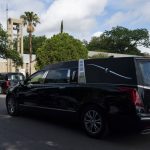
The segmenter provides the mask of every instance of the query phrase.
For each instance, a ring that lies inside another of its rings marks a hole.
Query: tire
[[[9,96],[6,100],[6,105],[8,114],[12,116],[17,116],[19,113],[19,107],[18,103],[13,96]]]
[[[94,138],[103,138],[107,136],[109,132],[108,124],[104,113],[101,110],[101,109],[95,106],[89,106],[85,108],[82,113],[81,117],[81,121],[83,128],[88,135]]]

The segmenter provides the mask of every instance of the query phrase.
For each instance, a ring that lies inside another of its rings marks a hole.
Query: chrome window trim
[[[43,75],[42,79],[43,77],[45,79],[48,73],[48,69]]]
[[[86,80],[85,71],[84,59],[79,59],[78,64],[78,83],[81,84],[86,84]]]
[[[148,89],[150,89],[150,86],[138,85],[139,88]]]

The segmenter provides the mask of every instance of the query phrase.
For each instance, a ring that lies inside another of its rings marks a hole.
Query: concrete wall
[[[107,55],[109,58],[109,56],[120,57],[139,57],[136,55],[131,55],[123,54],[113,53],[99,52],[93,51],[89,51],[88,54],[89,57],[91,57],[95,55],[102,54]]]
[[[7,72],[7,62],[0,62],[0,72]],[[31,70],[32,68],[32,72],[33,74],[36,70],[35,71],[35,66],[36,62],[34,62],[36,61],[32,62],[32,66]],[[24,62],[23,67],[25,71],[28,70],[29,72],[29,68],[27,68],[27,64],[25,63]],[[11,72],[15,72],[16,70],[15,66],[12,66],[11,71]],[[20,69],[21,69],[21,67],[17,68]]]
[[[23,57],[23,67],[20,67],[17,69],[22,70],[20,71],[24,74],[28,71],[29,73],[29,55],[28,54],[24,54]],[[8,63],[6,59],[4,59],[0,58],[0,72],[11,72],[7,70],[9,70],[7,64]],[[31,73],[32,73],[36,72],[35,67],[36,61],[35,60],[36,58],[34,54],[32,57],[33,62],[32,60]],[[16,68],[12,62],[11,71],[12,72],[16,72]]]

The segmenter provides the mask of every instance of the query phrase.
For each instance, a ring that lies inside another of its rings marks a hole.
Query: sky
[[[64,32],[66,32],[81,40],[85,40],[90,41],[92,36],[98,36],[106,30],[111,30],[112,27],[121,26],[131,29],[144,28],[148,29],[150,32],[150,0],[0,0],[0,22],[6,29],[6,6],[8,3],[8,18],[18,18],[26,11],[32,11],[37,14],[40,18],[41,23],[37,25],[34,34],[38,36],[41,35],[46,35],[48,38],[60,32],[60,28],[61,20],[63,20],[64,26]],[[142,47],[142,52],[150,52],[150,49],[146,49]],[[25,30],[23,34],[26,34]]]

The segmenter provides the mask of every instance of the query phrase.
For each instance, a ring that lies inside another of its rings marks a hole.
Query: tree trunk
[[[30,31],[29,36],[29,54],[30,66],[29,64],[30,68],[29,70],[31,71],[29,72],[31,76],[32,72],[32,33]]]

